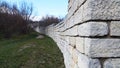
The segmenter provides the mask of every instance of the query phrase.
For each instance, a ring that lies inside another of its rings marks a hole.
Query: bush
[[[29,13],[28,12],[26,9],[24,12],[25,13],[27,14],[23,14],[23,11],[25,9],[21,9],[19,10],[16,5],[14,5],[12,6],[5,2],[1,2],[3,3],[0,3],[0,33],[4,35],[3,36],[6,38],[9,38],[13,35],[18,35],[25,34],[29,32],[30,28],[28,25],[29,21],[28,18],[24,18],[27,17]],[[31,10],[30,14],[32,12]],[[26,7],[25,5],[24,7]]]

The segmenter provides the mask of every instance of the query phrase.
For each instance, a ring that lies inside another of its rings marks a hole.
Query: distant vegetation
[[[49,15],[42,17],[40,21],[37,21],[31,22],[33,28],[35,28],[39,26],[45,27],[50,25],[53,24],[57,24],[59,23],[64,19],[62,18],[57,17],[53,16],[49,16],[51,15],[47,16]]]
[[[27,6],[26,3],[21,4],[21,6],[19,6],[19,9],[17,5],[9,5],[9,4],[5,2],[1,2],[0,5],[0,34],[4,36],[5,38],[9,38],[14,35],[19,35],[29,33],[30,29],[30,26],[28,24],[30,20],[29,19],[30,15],[31,16],[33,8],[32,10],[32,6]]]
[[[52,24],[56,24],[62,21],[63,19],[57,17],[51,16],[44,16],[46,17],[41,17],[43,18],[39,21],[39,25],[42,26],[47,26]]]
[[[45,27],[54,23],[55,24],[56,24],[62,21],[63,19],[53,16],[49,16],[41,17],[43,18],[39,21],[34,21],[34,23],[31,19],[30,21],[30,17],[32,13],[33,9],[32,5],[29,6],[25,3],[23,2],[20,6],[19,4],[19,8],[18,6],[14,4],[15,5],[9,5],[9,4],[5,2],[1,2],[0,5],[0,36],[3,36],[5,38],[10,38],[15,35],[15,36],[18,35],[28,34],[31,30],[32,29],[31,27],[33,27],[33,28],[36,27],[40,26]]]

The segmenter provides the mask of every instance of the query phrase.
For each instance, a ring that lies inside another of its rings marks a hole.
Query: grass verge
[[[15,37],[11,39],[0,39],[0,68],[65,68],[64,66],[63,59],[62,55],[56,44],[53,40],[46,36],[42,39],[37,39],[38,34],[33,32],[34,33],[30,33],[30,34],[17,37]]]

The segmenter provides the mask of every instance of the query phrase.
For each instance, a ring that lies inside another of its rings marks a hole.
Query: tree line
[[[39,22],[39,26],[48,26],[52,24],[56,24],[62,21],[64,19],[53,16],[50,16],[46,15],[48,16],[42,17],[42,18]]]
[[[30,18],[32,14],[33,9],[32,5],[26,5],[28,4],[24,2],[20,5],[19,6],[15,4],[11,5],[6,2],[1,2],[0,5],[0,36],[3,36],[5,38],[10,38],[15,35],[20,35],[27,34],[32,30],[31,25],[40,26],[41,26],[45,27],[54,23],[55,24],[56,24],[63,20],[63,19],[56,17],[52,16],[48,16],[42,17],[43,18],[39,21],[34,21],[30,20]]]
[[[31,7],[33,6],[29,6],[25,4],[27,3],[22,3],[20,7],[19,5],[19,9],[18,6],[14,4],[15,5],[9,5],[9,4],[5,2],[1,2],[0,5],[0,34],[4,36],[2,37],[9,38],[13,35],[17,35],[24,34],[28,33],[30,30],[29,24],[28,26],[30,20],[29,19],[30,15],[31,16],[33,8]]]

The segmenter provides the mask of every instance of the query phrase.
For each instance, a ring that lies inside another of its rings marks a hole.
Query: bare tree
[[[27,5],[24,1],[21,5],[21,10],[20,10],[22,15],[25,20],[29,20],[31,15],[32,15],[33,8],[31,3],[30,7],[29,5],[28,7]]]
[[[17,5],[12,5],[12,6],[5,2],[1,2],[3,3],[0,3],[0,33],[4,34],[5,37],[8,38],[12,36],[14,34],[25,34],[29,32],[29,28],[28,23],[29,25],[28,21],[29,23],[29,18],[32,13],[32,7],[28,8],[30,7],[25,4],[24,6],[21,6],[25,8],[19,9],[18,9]]]

